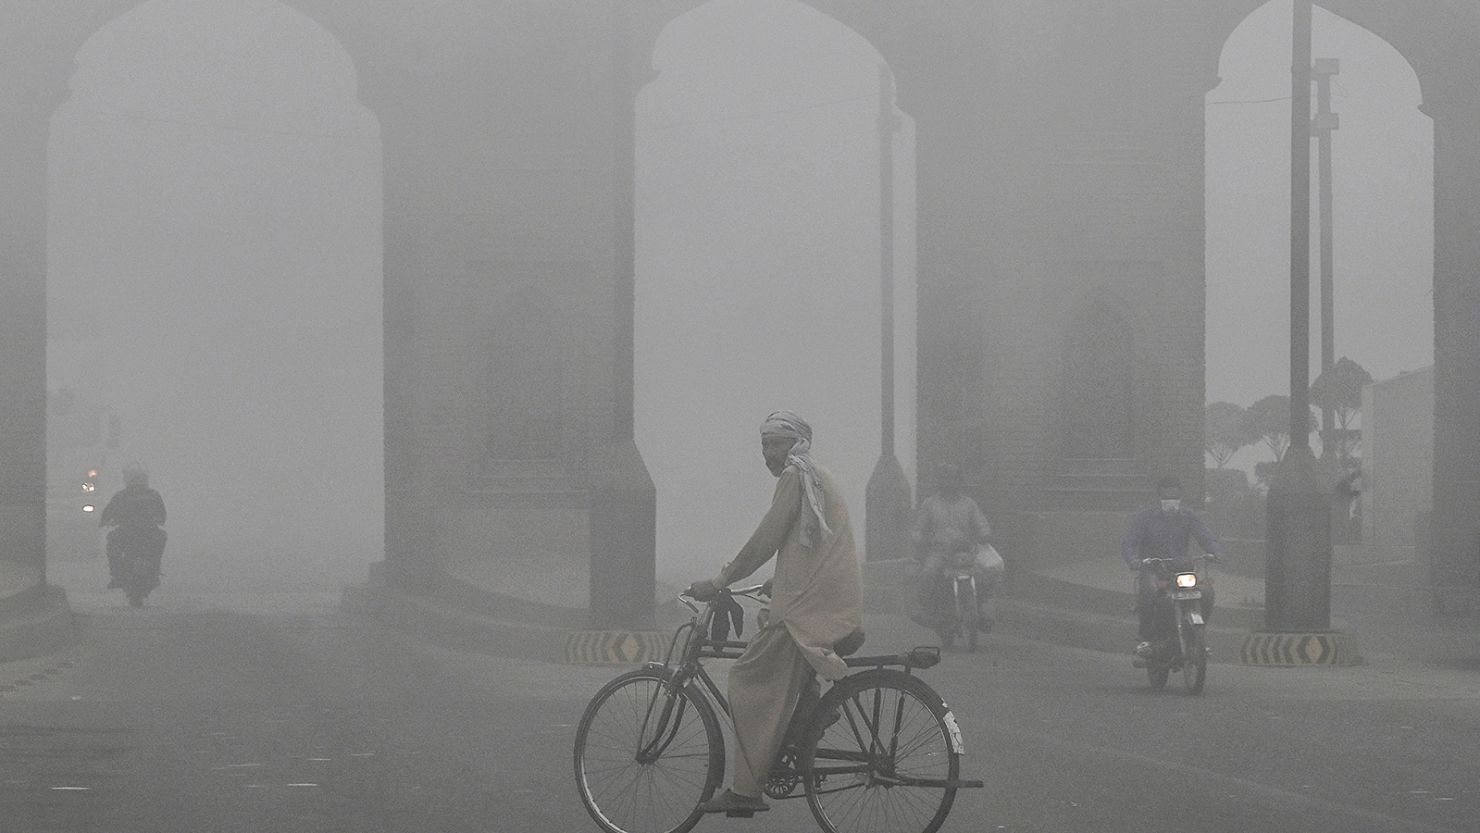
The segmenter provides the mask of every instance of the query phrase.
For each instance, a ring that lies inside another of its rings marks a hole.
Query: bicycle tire
[[[675,688],[669,674],[662,670],[644,668],[620,675],[601,688],[586,708],[577,727],[574,745],[574,765],[577,790],[590,816],[606,833],[686,833],[701,819],[698,805],[712,796],[724,778],[725,749],[720,726],[712,706],[695,687]],[[651,738],[666,705],[677,722],[661,727],[666,740],[655,759],[644,763],[637,758],[640,746]],[[644,728],[645,715],[655,715]]]
[[[948,707],[934,690],[917,678],[900,671],[879,669],[852,675],[832,687],[817,705],[799,756],[808,803],[819,826],[829,833],[935,833],[943,824],[955,799],[961,754],[959,730]],[[899,778],[930,780],[938,785],[900,784]],[[827,721],[836,712],[838,720]]]

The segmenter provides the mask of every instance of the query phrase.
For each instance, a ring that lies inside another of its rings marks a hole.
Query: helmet
[[[146,468],[140,463],[134,462],[125,465],[122,470],[122,475],[125,485],[148,485],[148,474]]]

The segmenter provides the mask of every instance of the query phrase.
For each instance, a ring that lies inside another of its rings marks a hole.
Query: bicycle
[[[960,758],[964,751],[961,730],[945,701],[913,672],[939,663],[939,647],[918,647],[902,654],[844,657],[852,672],[823,691],[809,709],[799,702],[764,791],[772,799],[796,798],[800,786],[818,825],[827,832],[872,831],[935,833],[947,817],[958,789],[983,787],[983,781],[960,779]],[[695,615],[676,630],[664,663],[650,662],[607,683],[590,701],[577,727],[574,748],[575,775],[579,794],[590,816],[606,833],[686,833],[703,817],[698,805],[712,797],[723,781],[726,756],[719,714],[729,718],[729,704],[701,662],[706,659],[737,659],[747,643],[727,638],[729,620],[739,624],[737,596],[758,602],[765,585],[725,590],[701,609],[684,593],[679,598]]]

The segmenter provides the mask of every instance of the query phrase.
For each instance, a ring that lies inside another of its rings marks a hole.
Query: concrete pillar
[[[1441,606],[1476,606],[1480,601],[1480,475],[1480,110],[1470,89],[1444,88],[1442,78],[1426,77],[1424,110],[1434,119],[1435,151],[1435,404],[1431,580],[1438,589]]]
[[[915,120],[917,321],[916,458],[921,473],[942,461],[961,464],[968,486],[978,478],[977,438],[970,436],[970,427],[984,419],[981,370],[984,356],[981,321],[974,306],[992,264],[986,253],[997,216],[1007,207],[991,204],[992,151],[995,137],[976,122],[992,110],[976,100],[986,85],[972,75],[973,70],[922,45],[918,51],[900,49],[889,55],[896,83],[898,108]],[[959,59],[960,50],[936,44],[941,52]]]
[[[1309,356],[1310,174],[1310,57],[1312,5],[1309,0],[1296,0],[1294,7],[1294,46],[1291,107],[1291,248],[1290,357],[1291,445],[1277,466],[1266,501],[1266,631],[1327,631],[1330,627],[1330,572],[1332,555],[1329,478],[1313,456],[1304,428],[1308,419]]]
[[[425,456],[417,430],[421,405],[416,383],[421,352],[418,334],[422,319],[417,289],[424,273],[423,242],[425,166],[419,163],[426,121],[422,59],[414,47],[363,49],[358,62],[361,100],[376,112],[381,128],[383,171],[383,320],[385,531],[385,579],[403,585],[424,579],[436,568],[433,542],[435,507],[424,464]]]
[[[0,80],[0,105],[6,117],[0,121],[0,193],[5,194],[5,210],[0,212],[0,356],[0,558],[31,568],[38,584],[45,581],[46,444],[46,311],[47,147],[52,113],[66,98],[71,63],[40,63],[23,56],[7,61]]]
[[[879,176],[881,315],[881,454],[867,485],[865,500],[865,555],[868,560],[875,561],[904,558],[910,554],[908,534],[913,503],[910,484],[895,453],[895,387],[894,172],[893,146],[898,128],[892,74],[887,65],[880,68],[879,131]]]
[[[651,79],[650,54],[656,32],[648,20],[634,20],[624,0],[612,0],[610,8],[612,27],[611,115],[613,162],[613,248],[612,277],[614,314],[612,435],[593,456],[590,486],[590,623],[593,627],[644,629],[654,627],[656,540],[656,489],[634,440],[635,332],[635,174],[636,94]]]

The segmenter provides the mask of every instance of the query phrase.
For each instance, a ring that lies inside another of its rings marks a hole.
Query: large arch
[[[1315,20],[1315,55],[1341,59],[1341,73],[1333,78],[1333,101],[1342,126],[1334,132],[1335,355],[1350,355],[1381,380],[1433,362],[1433,246],[1432,121],[1419,110],[1422,98],[1417,76],[1402,55],[1370,32],[1322,9]],[[1207,94],[1207,166],[1208,398],[1246,405],[1265,395],[1288,392],[1289,228],[1287,179],[1247,176],[1248,170],[1289,171],[1288,71],[1270,58],[1289,51],[1289,3],[1269,3],[1252,13],[1225,43],[1220,69],[1221,84]],[[1320,373],[1320,315],[1312,312],[1312,375]],[[1318,311],[1320,253],[1313,237],[1312,306]],[[1313,182],[1313,213],[1320,211]]]
[[[756,427],[770,409],[794,408],[815,422],[818,454],[840,477],[863,544],[864,488],[880,453],[879,110],[882,55],[854,31],[795,0],[762,3],[709,2],[670,21],[654,45],[655,76],[637,98],[637,437],[658,489],[660,571],[676,577],[707,569],[749,533],[754,513],[715,508],[745,506],[747,495],[765,495],[767,479],[756,458]],[[912,125],[906,120],[895,142],[898,152],[896,329],[899,419],[896,433],[906,467],[913,463]],[[788,66],[787,78],[767,67]]]
[[[1472,521],[1480,511],[1480,356],[1480,296],[1473,276],[1480,270],[1480,178],[1473,160],[1480,157],[1480,140],[1475,137],[1480,109],[1461,81],[1480,73],[1480,59],[1472,45],[1480,39],[1480,12],[1473,5],[1447,1],[1426,4],[1422,15],[1405,6],[1371,0],[1324,0],[1317,5],[1369,31],[1395,48],[1416,72],[1423,95],[1422,111],[1434,120],[1434,278],[1435,394],[1434,443],[1444,454],[1436,454],[1433,479],[1434,511],[1430,526],[1429,575],[1443,606],[1450,591],[1467,606],[1475,607],[1480,574],[1480,531]],[[1218,7],[1223,15],[1210,30],[1208,64],[1213,67],[1228,33],[1263,3],[1230,1]]]
[[[121,423],[118,446],[105,452],[103,490],[117,488],[116,466],[130,459],[144,459],[171,508],[171,583],[204,587],[335,586],[359,576],[384,550],[381,390],[380,151],[375,117],[359,103],[355,66],[333,35],[313,19],[275,0],[226,4],[150,0],[109,19],[78,49],[70,96],[52,118],[47,320],[52,383],[94,387]],[[69,575],[60,562],[53,562],[53,580]]]

